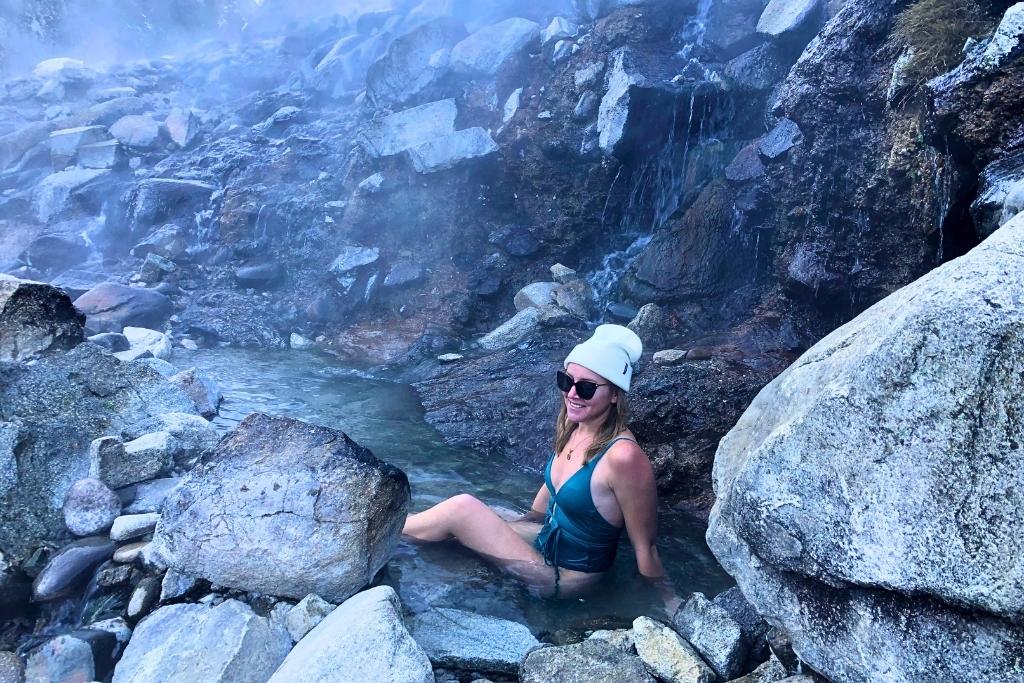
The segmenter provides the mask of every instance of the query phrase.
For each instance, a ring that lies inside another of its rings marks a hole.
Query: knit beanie
[[[642,341],[634,332],[623,326],[612,324],[602,324],[597,327],[593,335],[587,340],[574,347],[564,361],[563,367],[567,368],[570,363],[575,363],[599,375],[627,392],[630,388],[633,366],[640,358],[642,351]]]

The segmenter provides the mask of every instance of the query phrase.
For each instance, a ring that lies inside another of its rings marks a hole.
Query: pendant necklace
[[[566,462],[571,461],[572,456],[575,450],[579,445],[579,443],[576,444],[576,445],[569,448],[569,450],[566,455]]]

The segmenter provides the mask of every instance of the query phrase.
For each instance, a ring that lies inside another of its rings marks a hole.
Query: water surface
[[[219,382],[225,397],[215,424],[226,432],[253,411],[284,415],[342,430],[380,457],[406,471],[412,487],[412,511],[420,511],[456,493],[470,492],[488,504],[524,511],[542,483],[542,473],[519,468],[498,455],[449,447],[423,418],[423,410],[412,387],[370,377],[339,365],[331,357],[308,352],[235,349],[206,349],[192,352],[177,350],[172,361],[180,368],[195,366]],[[418,612],[432,606],[453,607],[527,623],[535,633],[600,624],[625,623],[642,614],[668,619],[651,587],[637,574],[631,548],[624,542],[603,586],[590,598],[571,600],[544,600],[531,595],[522,585],[455,544],[414,545],[403,542],[387,568],[387,580],[396,586],[407,609]],[[703,525],[683,514],[664,509],[660,516],[659,548],[667,571],[681,597],[698,590],[712,596],[732,583],[705,546]]]

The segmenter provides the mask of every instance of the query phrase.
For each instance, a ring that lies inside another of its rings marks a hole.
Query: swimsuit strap
[[[616,437],[608,442],[603,449],[586,464],[588,466],[597,462],[617,441],[626,440],[636,443],[635,439],[628,437]]]

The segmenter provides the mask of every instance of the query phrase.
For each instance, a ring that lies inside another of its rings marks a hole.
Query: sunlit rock
[[[70,349],[84,340],[84,322],[80,313],[75,310],[66,294],[51,285],[16,279],[0,273],[0,361],[22,361],[45,351]]]
[[[143,349],[150,351],[153,357],[166,360],[171,357],[172,350],[170,340],[167,335],[159,331],[138,327],[126,326],[121,333],[128,340],[130,348]]]
[[[49,134],[51,161],[54,171],[60,171],[73,164],[78,154],[78,150],[83,146],[105,141],[110,137],[106,129],[101,126],[85,126],[81,127],[58,130]]]
[[[455,121],[457,113],[455,99],[447,99],[422,105],[393,114],[371,124],[363,132],[360,139],[367,152],[373,157],[382,157],[391,156],[434,139],[446,136],[455,132]]]
[[[770,0],[759,18],[756,29],[758,33],[776,38],[788,33],[792,33],[800,28],[822,10],[822,0]]]
[[[109,133],[121,143],[128,147],[146,149],[155,147],[160,139],[160,126],[148,115],[129,115],[123,117],[110,126]]]
[[[303,683],[307,681],[397,681],[412,683],[434,683],[434,675],[428,657],[410,635],[403,621],[401,602],[393,589],[387,586],[379,586],[354,595],[333,611],[299,642],[267,683]]]
[[[74,214],[76,209],[76,199],[89,188],[90,184],[106,175],[108,171],[100,169],[81,169],[75,168],[54,173],[43,179],[33,190],[32,206],[36,217],[41,223],[48,223]]]
[[[661,680],[673,683],[710,683],[716,679],[715,673],[701,658],[688,643],[670,628],[647,617],[640,617],[633,621],[634,643],[639,656],[651,671],[655,673]]]
[[[341,601],[369,582],[390,556],[399,538],[409,501],[408,483],[404,473],[380,461],[340,432],[286,418],[274,418],[257,413],[246,418],[219,444],[209,459],[191,471],[179,490],[166,500],[152,549],[169,567],[222,585],[299,599],[313,592],[331,601]]]
[[[150,329],[162,327],[172,312],[171,302],[167,297],[153,290],[135,287],[129,287],[114,283],[104,283],[90,290],[74,301],[75,307],[86,315],[86,327],[92,332],[120,332],[127,326],[141,327]]]
[[[72,534],[82,537],[95,535],[107,531],[121,512],[121,501],[108,486],[98,479],[86,478],[76,482],[69,488],[64,500],[62,508],[65,525]]]
[[[568,646],[538,648],[527,655],[520,669],[519,678],[522,683],[550,683],[554,681],[579,681],[581,672],[586,672],[586,680],[590,683],[655,683],[654,677],[650,675],[640,659],[603,640],[595,639]]]
[[[403,104],[415,97],[433,84],[447,72],[450,48],[466,36],[466,30],[461,21],[450,17],[434,19],[393,41],[385,55],[371,66],[367,74],[367,95],[374,104],[379,107]]]
[[[443,137],[436,138],[411,148],[407,152],[415,170],[420,173],[431,173],[451,169],[465,161],[487,157],[498,152],[498,146],[484,128],[476,127],[454,132]]]
[[[113,683],[169,683],[173,681],[192,680],[214,683],[238,683],[242,681],[266,681],[285,658],[291,646],[290,638],[283,628],[256,614],[245,604],[235,600],[228,600],[212,608],[202,604],[182,604],[163,607],[154,612],[137,626],[113,675]]]
[[[450,64],[453,71],[471,76],[494,76],[511,61],[522,53],[524,49],[539,38],[541,29],[537,23],[521,18],[511,18],[483,28],[463,40],[453,47],[450,58]]]
[[[712,549],[757,610],[789,633],[798,656],[835,681],[915,676],[919,671],[942,671],[947,678],[1011,679],[1019,665],[1024,599],[1020,554],[1006,552],[1017,540],[1024,521],[1024,494],[1016,484],[1024,477],[1024,459],[1018,457],[1023,349],[1019,332],[1024,322],[1024,215],[1011,220],[969,254],[944,265],[893,294],[821,340],[761,392],[720,445],[715,462],[716,501],[707,538]]]
[[[91,576],[93,570],[103,562],[111,558],[117,546],[110,539],[99,537],[91,537],[75,541],[65,546],[51,557],[43,569],[34,580],[32,588],[33,599],[37,601],[47,601],[60,597],[85,586]]]
[[[434,665],[454,669],[511,674],[517,673],[521,662],[530,651],[542,645],[525,626],[516,622],[454,609],[436,608],[413,616],[409,623],[410,632],[418,645],[423,648]]]

